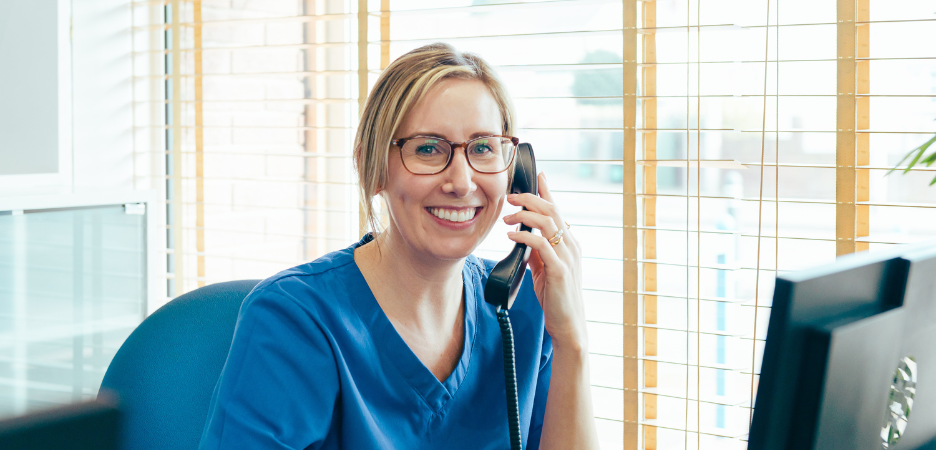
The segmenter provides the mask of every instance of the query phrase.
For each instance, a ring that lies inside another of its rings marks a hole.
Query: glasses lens
[[[415,138],[406,141],[401,150],[404,164],[409,171],[416,174],[432,174],[441,171],[446,165],[451,155],[452,150],[450,145],[446,142],[435,139],[427,138]]]
[[[469,162],[478,172],[500,172],[507,168],[511,161],[516,147],[510,139],[501,137],[487,137],[472,141],[469,145],[467,150]]]

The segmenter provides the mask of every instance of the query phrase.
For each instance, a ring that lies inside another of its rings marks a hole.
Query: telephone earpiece
[[[497,264],[492,270],[485,285],[485,301],[505,310],[509,308],[516,296],[521,281],[525,272],[531,248],[524,244],[517,243],[508,256]],[[535,159],[530,143],[520,143],[517,149],[516,160],[510,192],[515,194],[520,193],[538,193]],[[529,232],[533,228],[521,223],[520,230]]]

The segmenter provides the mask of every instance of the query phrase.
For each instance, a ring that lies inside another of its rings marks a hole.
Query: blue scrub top
[[[494,308],[483,300],[483,286],[495,262],[468,256],[463,267],[465,340],[458,364],[445,382],[440,382],[407,346],[378,304],[354,260],[354,249],[372,239],[369,234],[356,244],[278,274],[258,284],[241,307],[230,352],[212,398],[199,449],[508,449],[509,445],[501,340]],[[527,271],[510,315],[514,332],[522,432],[525,448],[538,449],[550,378],[552,346],[544,327],[544,318]]]

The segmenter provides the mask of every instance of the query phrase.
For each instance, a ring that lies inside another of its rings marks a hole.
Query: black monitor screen
[[[120,413],[114,405],[105,401],[97,401],[64,406],[53,409],[31,413],[23,416],[0,421],[0,449],[9,450],[32,450],[36,449],[51,450],[118,450],[118,432]]]

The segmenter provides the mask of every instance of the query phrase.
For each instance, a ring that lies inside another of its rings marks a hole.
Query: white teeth
[[[473,208],[459,211],[455,210],[450,210],[442,208],[430,208],[430,212],[435,216],[442,219],[454,222],[464,222],[473,219],[477,210]]]

